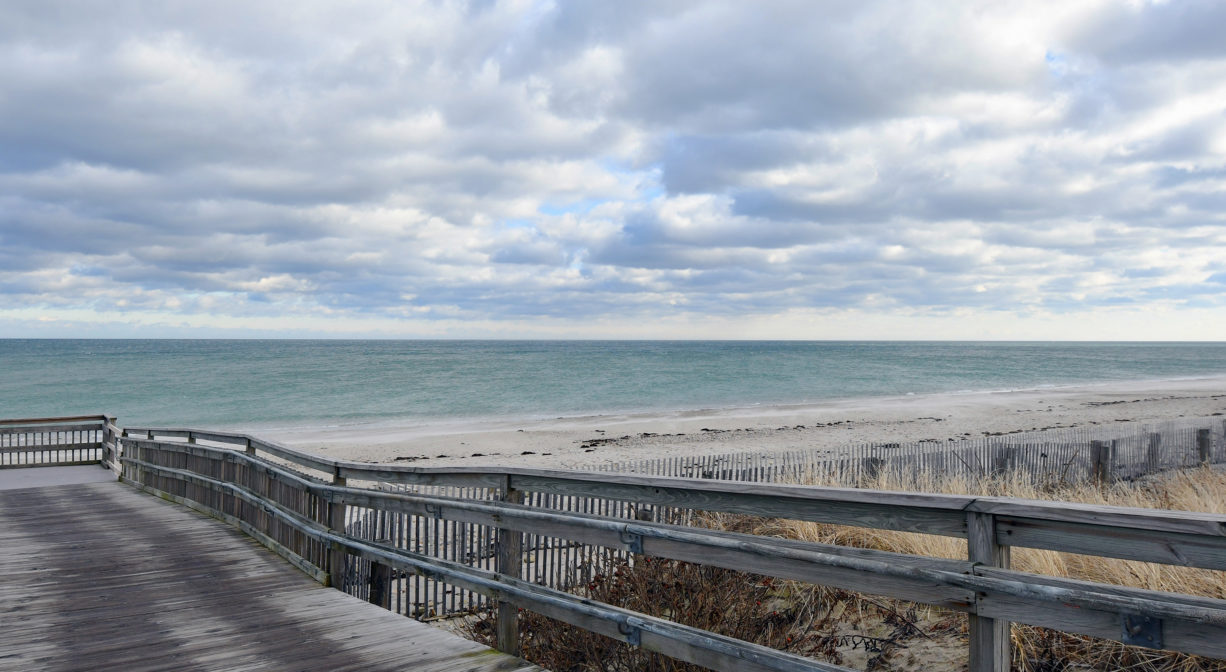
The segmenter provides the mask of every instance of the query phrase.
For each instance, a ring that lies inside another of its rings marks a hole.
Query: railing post
[[[983,617],[972,613],[968,615],[969,623],[969,647],[968,666],[969,672],[1007,672],[1010,668],[1010,623],[1006,620]],[[997,543],[995,517],[991,514],[967,512],[968,559],[974,564],[1007,569],[1010,565],[1010,548]]]
[[[345,576],[346,552],[334,544],[330,552],[329,569],[329,579],[331,586],[340,590],[345,590]],[[328,514],[328,526],[332,531],[343,535],[346,530],[346,507],[344,503],[329,502],[327,506]],[[339,472],[339,468],[334,468],[334,473],[332,481],[333,485],[342,486],[346,485],[346,480]]]
[[[116,465],[118,470],[118,474],[120,478],[128,477],[127,468],[126,464],[122,462],[121,456],[126,454],[122,441],[129,436],[126,428],[120,430],[120,435],[115,439],[116,453]]]
[[[100,438],[101,444],[101,453],[103,466],[106,467],[108,463],[114,464],[117,460],[111,448],[111,441],[112,435],[110,426],[104,418],[102,426]]]
[[[523,533],[503,528],[498,528],[496,540],[497,558],[497,572],[517,579],[521,577]],[[520,656],[520,646],[518,634],[518,607],[513,603],[501,600],[497,603],[496,624],[496,648],[505,653],[516,656]],[[523,493],[513,488],[510,474],[503,477],[500,495],[501,501],[509,503],[523,503]]]
[[[391,566],[382,563],[371,561],[369,584],[370,582],[369,602],[386,609],[391,609],[391,598],[393,575]],[[391,541],[388,528],[387,512],[383,511],[375,517],[374,541],[384,543]]]
[[[110,437],[111,469],[119,475],[123,474],[123,468],[121,460],[122,454],[121,436],[126,436],[126,432],[121,432],[117,435],[112,428],[118,429],[117,420],[117,416],[111,416],[107,418],[107,427]]]
[[[1198,460],[1202,465],[1210,463],[1211,449],[1211,429],[1198,429],[1196,433],[1196,440]]]

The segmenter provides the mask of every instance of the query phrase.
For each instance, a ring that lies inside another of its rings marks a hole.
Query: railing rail
[[[437,468],[365,464],[315,456],[243,434],[153,428],[127,430],[122,461],[126,480],[251,528],[318,579],[346,588],[346,556],[362,558],[369,599],[386,604],[389,571],[414,572],[670,655],[720,669],[746,669],[750,658],[758,669],[840,669],[638,615],[523,581],[504,551],[498,573],[357,536],[346,525],[345,509],[460,522],[498,529],[503,545],[526,534],[546,535],[618,551],[677,559],[902,598],[966,612],[971,616],[971,670],[1008,669],[1008,622],[1016,621],[1120,641],[1226,658],[1226,601],[1029,574],[1009,569],[1009,547],[1021,546],[1226,571],[1226,516],[1013,499],[730,482],[532,469]],[[781,540],[620,518],[530,507],[514,503],[513,493],[534,491],[945,535],[968,539],[968,560],[949,560]],[[498,488],[504,501],[480,501],[352,487],[354,481]],[[1129,625],[1142,616],[1162,624],[1142,637]],[[515,642],[500,640],[500,648],[515,651]],[[243,448],[201,445],[201,441]],[[318,473],[298,474],[294,466]]]
[[[126,434],[206,440],[248,446],[253,456],[262,451],[295,464],[351,481],[502,488],[508,484],[515,490],[598,497],[697,510],[733,513],[967,538],[969,534],[968,513],[988,514],[997,520],[996,541],[999,545],[1036,548],[1123,559],[1226,570],[1226,517],[1215,514],[1007,498],[678,478],[528,468],[426,467],[369,464],[316,456],[246,435],[188,430],[128,429]]]
[[[8,419],[0,421],[0,468],[61,466],[114,463],[112,458],[119,431],[114,424],[116,418],[105,415],[89,415],[52,418]]]

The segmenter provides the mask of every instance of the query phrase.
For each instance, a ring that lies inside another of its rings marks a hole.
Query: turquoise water
[[[124,425],[179,425],[226,428],[286,427],[489,419],[530,419],[610,413],[667,411],[818,402],[825,400],[961,391],[1019,389],[1121,380],[1178,378],[1226,374],[1226,343],[1049,343],[522,341],[0,340],[0,418],[100,413],[116,414]]]

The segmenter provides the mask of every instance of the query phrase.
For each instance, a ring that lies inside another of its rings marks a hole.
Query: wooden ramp
[[[55,670],[271,670],[526,671],[540,668],[319,585],[262,546],[227,525],[117,483],[0,490],[0,671]]]

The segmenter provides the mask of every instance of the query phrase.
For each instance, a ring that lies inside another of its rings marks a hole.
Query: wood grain
[[[0,629],[0,670],[291,670],[535,670],[539,668],[320,586],[238,532],[199,515],[118,484],[93,485],[20,491],[20,496],[0,492],[0,543],[7,551],[0,556],[0,607],[5,615],[5,627]]]

